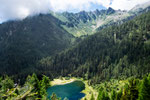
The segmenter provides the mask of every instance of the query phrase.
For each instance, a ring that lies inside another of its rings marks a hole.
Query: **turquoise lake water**
[[[85,94],[80,92],[85,89],[85,84],[81,81],[75,81],[67,84],[61,85],[56,85],[51,87],[47,89],[48,97],[49,99],[53,92],[54,93],[58,96],[56,97],[61,97],[61,100],[62,100],[66,97],[70,100],[78,100],[85,96]]]

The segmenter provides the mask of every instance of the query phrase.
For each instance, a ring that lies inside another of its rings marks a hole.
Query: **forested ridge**
[[[9,21],[2,24],[0,24],[0,75],[5,75],[3,74],[17,76],[16,79],[22,78],[28,76],[26,75],[31,74],[36,71],[35,66],[37,62],[38,61],[44,57],[50,56],[55,54],[67,48],[71,45],[71,42],[74,37],[63,29],[63,28],[58,24],[62,22],[50,14],[44,15],[46,14],[42,14],[32,17],[27,17],[26,19],[19,21]]]
[[[92,79],[96,84],[102,80],[113,78],[119,78],[117,77],[125,78],[132,75],[140,77],[147,72],[149,72],[149,65],[148,61],[149,51],[149,12],[136,18],[131,21],[127,22],[120,26],[118,25],[113,25],[98,32],[93,35],[89,36],[83,41],[76,46],[67,50],[65,49],[72,46],[73,41],[78,44],[78,42],[82,40],[82,37],[76,38],[70,34],[61,27],[62,22],[50,14],[46,15],[41,14],[37,16],[27,18],[21,21],[12,21],[4,23],[0,25],[0,61],[0,74],[2,75],[6,74],[13,75],[16,80],[19,79],[25,80],[25,78],[28,74],[32,74],[34,71],[38,75],[42,74],[46,74],[52,78],[54,78],[60,75],[65,76],[69,74],[76,76],[84,77],[86,79]],[[64,53],[57,54],[62,51]]]
[[[109,25],[103,28],[93,35],[80,37],[79,38],[75,37],[66,31],[60,24],[64,23],[50,14],[46,15],[41,14],[32,18],[29,17],[21,21],[12,21],[0,24],[0,100],[62,100],[54,92],[50,98],[47,97],[47,93],[46,89],[51,86],[50,83],[53,79],[65,77],[67,79],[74,77],[79,78],[83,78],[83,81],[86,80],[88,85],[92,86],[98,93],[98,97],[90,91],[91,97],[89,98],[85,98],[85,100],[149,100],[150,96],[150,28],[150,11],[146,10],[146,13],[138,12],[142,15],[136,17],[133,19],[120,24],[112,24],[110,27]]]
[[[95,99],[98,100],[149,100],[150,94],[150,90],[149,92],[150,86],[150,74],[145,76],[144,76],[142,80],[137,79],[133,78],[129,78],[129,79],[125,81],[126,80],[122,81],[118,81],[118,84],[115,83],[117,83],[117,82],[113,80],[112,80],[109,82],[105,82],[104,84],[100,84],[99,89],[99,93],[97,98]],[[119,87],[119,85],[117,85],[120,84],[121,87]],[[90,100],[95,100],[91,98]],[[122,87],[121,84],[124,84]]]
[[[123,79],[131,76],[140,77],[141,77],[150,71],[150,17],[150,13],[148,12],[138,17],[119,26],[113,26],[106,28],[95,34],[91,36],[90,36],[76,46],[72,48],[67,51],[52,57],[45,58],[40,61],[37,68],[42,72],[48,73],[48,71],[50,71],[49,75],[52,77],[58,76],[60,75],[65,76],[69,74],[79,77],[83,77],[86,79],[91,80],[91,83],[98,83],[103,80],[108,80],[112,78],[119,78]]]

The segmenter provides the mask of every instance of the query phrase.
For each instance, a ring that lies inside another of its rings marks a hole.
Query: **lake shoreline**
[[[63,78],[57,78],[59,79],[55,79],[52,81],[50,83],[51,86],[59,85],[63,85],[71,83],[77,80],[74,78],[67,79]]]
[[[72,77],[68,79],[67,80],[64,76],[63,78],[54,79],[54,80],[50,82],[51,87],[52,86],[59,85],[63,85],[71,83],[75,81],[82,81],[85,85],[85,89],[82,91],[80,92],[85,94],[85,98],[84,96],[81,100],[84,100],[86,98],[91,98],[92,93],[96,98],[98,96],[98,92],[97,91],[93,89],[93,87],[88,85],[88,81],[86,80],[84,80],[81,78],[82,79],[78,78]]]

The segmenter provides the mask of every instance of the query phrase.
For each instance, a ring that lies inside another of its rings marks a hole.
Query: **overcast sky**
[[[22,19],[30,15],[33,15],[41,13],[47,13],[51,10],[57,12],[69,11],[70,12],[77,12],[83,10],[88,11],[96,9],[102,9],[106,8],[111,7],[117,10],[119,9],[124,10],[129,10],[135,6],[135,5],[144,3],[150,0],[0,0],[0,23],[5,22],[3,21],[18,19]]]

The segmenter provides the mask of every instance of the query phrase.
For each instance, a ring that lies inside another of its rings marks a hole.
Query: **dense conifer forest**
[[[90,86],[96,91],[98,95],[96,95],[92,92],[90,92],[90,98],[84,98],[84,100],[150,100],[150,10],[144,10],[144,12],[137,12],[141,14],[124,21],[119,21],[119,23],[113,22],[111,25],[109,24],[102,28],[100,26],[97,30],[98,32],[79,37],[75,35],[69,33],[61,24],[69,24],[63,22],[55,16],[51,14],[45,15],[41,14],[37,16],[27,18],[21,21],[12,21],[0,24],[0,88],[0,100],[61,100],[61,97],[59,97],[54,93],[48,98],[47,88],[51,87],[51,83],[55,78],[59,78],[66,77],[67,80],[73,77],[80,78],[87,82],[88,86]],[[85,16],[79,17],[80,13],[75,16],[71,16],[71,18],[78,17],[82,19],[86,20],[85,24],[90,24],[86,22],[88,22],[84,17],[88,15],[88,13],[82,12]],[[109,13],[103,15],[110,15],[115,13],[116,11],[110,8],[104,11]],[[68,19],[70,18],[68,12],[67,14]],[[91,13],[92,16],[96,13]],[[78,23],[80,27],[81,23]],[[68,100],[66,97],[64,100]]]
[[[55,54],[67,48],[71,45],[72,42],[71,42],[74,37],[62,28],[62,27],[58,24],[62,22],[50,14],[45,15],[41,14],[33,17],[29,17],[21,21],[11,21],[0,24],[0,57],[0,75],[4,75],[5,74],[9,75],[13,75],[17,78],[15,79],[23,78],[27,77],[28,74],[32,74],[35,70],[36,72],[35,66],[38,61],[44,57],[50,56]]]
[[[149,100],[150,94],[150,90],[149,92],[150,86],[150,74],[148,75],[147,73],[142,79],[134,78],[132,77],[125,80],[120,80],[122,81],[110,79],[112,80],[110,81],[106,81],[96,86],[97,91],[99,91],[97,97],[94,97],[94,95],[91,96],[91,98],[85,98],[85,100]],[[44,76],[43,76],[40,78],[37,77],[35,73],[31,76],[29,75],[26,80],[24,84],[25,85],[20,86],[19,84],[15,84],[13,80],[9,77],[8,76],[0,77],[0,100],[50,100],[48,99],[55,100],[61,100],[60,96],[59,98],[54,92],[49,99],[47,96],[46,88],[50,86],[49,81],[50,83],[50,79],[48,77]],[[121,84],[123,84],[122,86],[118,86]]]
[[[48,57],[43,59],[39,62],[37,67],[40,71],[47,73],[52,77],[58,76],[61,74],[62,76],[66,76],[71,74],[72,76],[83,77],[86,79],[91,80],[91,84],[98,83],[104,80],[108,80],[112,78],[121,79],[125,79],[131,76],[137,77],[139,78],[146,74],[150,72],[150,39],[150,14],[149,12],[137,17],[136,18],[121,25],[108,27],[93,35],[87,38],[74,47],[53,57]],[[50,74],[47,72],[51,72]]]

